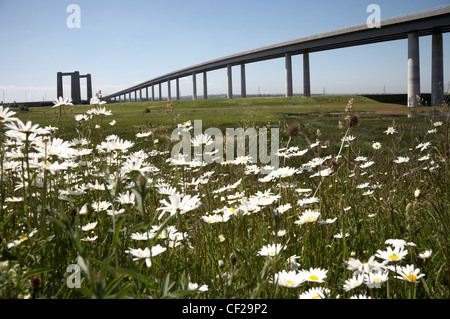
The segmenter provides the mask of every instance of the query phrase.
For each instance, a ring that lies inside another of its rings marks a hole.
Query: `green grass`
[[[73,115],[85,113],[95,106],[64,107],[61,118],[57,108],[34,108],[16,115],[23,121],[59,127],[50,139],[61,138],[66,142],[76,137],[88,137],[89,143],[81,148],[93,151],[75,159],[79,165],[60,171],[49,171],[41,164],[64,163],[65,159],[39,152],[26,142],[7,143],[5,126],[0,124],[1,161],[2,165],[0,227],[0,298],[9,299],[22,297],[67,299],[74,298],[265,298],[295,299],[314,286],[329,289],[328,297],[344,299],[361,294],[377,298],[401,299],[406,298],[449,299],[448,266],[449,183],[448,156],[450,141],[448,117],[422,117],[419,113],[448,114],[448,108],[414,108],[414,117],[406,117],[409,111],[404,105],[384,103],[362,96],[316,96],[288,98],[275,97],[222,100],[175,100],[171,114],[167,114],[167,102],[114,103],[102,105],[113,114],[77,125]],[[280,147],[295,146],[307,150],[306,154],[280,161],[280,167],[300,168],[313,159],[336,156],[341,151],[338,162],[327,159],[322,165],[285,178],[281,186],[278,180],[262,183],[263,174],[246,174],[246,165],[224,165],[213,163],[200,168],[171,165],[167,162],[174,142],[169,139],[177,123],[202,119],[203,128],[216,127],[223,131],[227,128],[280,127]],[[409,251],[404,259],[390,263],[401,267],[411,263],[426,275],[414,284],[395,278],[395,270],[389,270],[389,280],[377,288],[369,288],[364,284],[347,291],[343,287],[354,273],[345,266],[351,257],[365,262],[379,250],[386,250],[388,239],[401,239],[415,244],[404,248]],[[210,224],[201,219],[227,207],[243,212],[244,206],[228,196],[240,193],[248,200],[260,192],[268,192],[280,196],[269,205],[259,204],[259,210],[248,214],[234,214],[227,222]],[[158,183],[166,183],[183,195],[199,196],[199,206],[195,209],[158,220],[159,210],[168,196],[158,193]],[[307,270],[319,268],[327,272],[324,282],[304,282],[297,289],[273,285],[272,278],[282,270]],[[171,246],[167,238],[156,237],[141,241],[132,239],[131,235],[161,225],[161,230],[171,226],[182,234],[176,247]],[[111,133],[134,143],[129,150],[102,153],[97,147]],[[140,149],[147,155],[152,151],[166,152],[143,159],[144,166],[159,168],[154,172],[126,171],[125,163]],[[159,245],[168,249],[152,259],[150,268],[143,259],[135,260],[125,250],[151,248]],[[295,223],[308,208],[320,211],[320,220],[335,219],[331,224],[308,223],[300,225]],[[67,266],[78,263],[81,267],[81,288],[68,288]],[[96,212],[91,204],[105,201],[124,213],[113,217],[103,211]],[[263,246],[278,243],[286,246],[275,257],[257,256]],[[128,191],[136,195],[132,205],[117,202],[118,195]],[[358,115],[358,125],[349,129],[344,118],[350,114]],[[188,282],[209,286],[206,292],[188,290]],[[365,156],[374,162],[372,166],[362,168],[357,156]],[[299,133],[290,137],[286,129],[296,121],[299,125]],[[332,176],[310,176],[327,167],[333,167]],[[306,207],[299,204],[301,199],[316,197],[319,201]],[[154,132],[153,136],[145,140],[134,135],[141,130]],[[293,205],[285,213],[274,214],[274,208],[287,204]],[[299,266],[293,268],[286,260],[295,254]],[[80,227],[94,222],[98,225],[91,231],[82,231]],[[108,190],[86,187],[97,183],[111,186]],[[432,256],[423,260],[417,256],[426,250],[432,250]],[[207,181],[192,187],[187,183],[202,177]],[[401,155],[411,159],[399,165],[393,161]],[[389,136],[383,132],[393,125],[398,133]],[[342,144],[341,139],[344,135],[356,137],[351,142]],[[86,190],[83,194],[64,194],[68,190]],[[344,111],[351,98],[355,98],[350,112]],[[422,151],[416,146],[429,141],[429,146]],[[381,149],[373,149],[372,142],[381,142]],[[16,155],[16,147],[20,147],[25,156]],[[82,241],[90,236],[99,236],[93,241]],[[40,166],[32,166],[36,154]],[[275,236],[278,230],[285,230],[284,236]],[[85,204],[88,214],[79,214]],[[317,141],[319,145],[311,149],[310,144]],[[6,247],[18,239],[17,246]],[[312,189],[305,194],[297,189]],[[335,237],[339,232],[350,237]],[[107,124],[113,120],[117,122],[113,127]],[[154,137],[161,141],[154,146]],[[359,188],[366,182],[370,187]],[[15,162],[15,169],[7,169]],[[433,126],[439,120],[442,126]],[[430,159],[421,159],[427,153]],[[235,184],[227,190],[220,189]]]

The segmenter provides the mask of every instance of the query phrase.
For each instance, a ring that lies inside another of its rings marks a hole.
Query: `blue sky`
[[[285,41],[366,23],[368,15],[367,6],[372,3],[379,5],[382,19],[398,16],[450,4],[450,0],[369,0],[317,1],[303,0],[221,0],[174,0],[168,1],[104,0],[0,0],[0,102],[52,100],[56,97],[56,73],[78,71],[92,74],[94,93],[101,89],[103,94],[109,94],[166,73],[220,57]],[[407,39],[315,53],[310,54],[311,90],[313,94],[330,93],[402,93],[407,92]],[[246,65],[247,94],[284,93],[284,58]],[[430,92],[431,83],[431,37],[420,37],[421,92]],[[226,69],[208,72],[208,93],[213,94],[226,93]],[[293,76],[294,94],[302,94],[302,55],[293,56]],[[444,83],[450,83],[450,34],[444,34]],[[66,22],[71,13],[65,10],[71,3],[80,6],[80,28],[68,28]],[[192,78],[182,78],[181,82],[181,95],[190,95],[192,91]],[[237,95],[240,91],[239,68],[233,68],[234,85],[233,90]],[[64,94],[70,96],[70,78],[65,78]],[[198,95],[202,96],[202,75],[197,78]],[[167,94],[167,88],[163,87],[163,95]]]

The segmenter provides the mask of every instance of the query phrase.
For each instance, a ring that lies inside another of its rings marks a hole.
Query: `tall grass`
[[[129,127],[128,138],[120,136],[123,131],[107,124],[113,118],[120,124],[121,117],[98,115],[77,123],[69,116],[56,119],[61,125],[51,133],[15,135],[7,120],[2,119],[1,129],[0,298],[298,298],[313,288],[323,288],[323,297],[346,299],[355,296],[396,299],[411,298],[444,299],[449,297],[449,266],[448,251],[449,171],[448,167],[449,119],[413,118],[409,119],[371,118],[359,117],[358,124],[349,126],[345,118],[345,105],[341,105],[339,114],[326,117],[281,117],[264,122],[252,117],[254,109],[234,124],[244,128],[266,125],[281,127],[280,147],[297,147],[306,154],[280,159],[280,166],[300,170],[290,176],[265,180],[266,174],[251,170],[253,164],[262,169],[261,163],[215,163],[202,166],[173,164],[168,161],[174,141],[164,138],[183,121],[197,119],[165,114],[165,119],[148,126]],[[359,274],[353,267],[358,260],[362,274],[375,273],[364,266],[373,256],[389,279],[370,289],[365,281],[350,285],[349,280]],[[185,203],[171,213],[160,214],[172,191],[163,192],[163,187],[170,187],[181,196],[199,197],[193,206],[184,213]],[[397,278],[397,270],[411,264],[425,275],[412,282]],[[382,252],[398,243],[407,254],[402,258],[383,263]],[[299,285],[286,287],[281,280],[275,281],[283,271],[302,275]],[[76,265],[80,271],[81,287],[70,288],[71,265]],[[319,212],[319,217],[300,224],[301,216],[308,210]],[[132,254],[135,249],[150,250],[154,255],[137,257]],[[229,220],[213,223],[205,216],[228,216]],[[281,244],[273,254],[265,255],[264,246]],[[288,127],[298,121],[298,132],[289,134]],[[410,158],[407,162],[395,163],[399,156]],[[153,132],[145,137],[136,137],[137,132]],[[428,258],[420,258],[427,249],[432,252]],[[396,130],[394,134],[384,133],[391,126]],[[205,105],[198,114],[209,112]],[[381,148],[373,148],[374,142],[380,142]],[[291,204],[284,212],[279,206]],[[310,161],[323,159],[317,166]],[[351,112],[358,113],[356,102]],[[123,115],[125,123],[134,122]],[[82,229],[93,222],[91,229]],[[131,201],[119,201],[128,196]]]

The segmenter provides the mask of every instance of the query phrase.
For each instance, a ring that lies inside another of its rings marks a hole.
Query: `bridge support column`
[[[145,88],[146,92],[146,101],[149,101],[149,98],[148,87]]]
[[[246,98],[246,81],[245,68],[245,64],[241,64],[241,96],[242,98]]]
[[[442,33],[432,34],[432,72],[431,95],[431,106],[437,106],[442,105],[444,100],[444,87],[443,64],[443,46]]]
[[[79,71],[76,71],[72,73],[71,78],[72,98],[73,104],[80,104],[81,102],[80,80],[80,76]]]
[[[179,78],[176,78],[176,99],[179,100],[180,100],[180,91],[179,82]]]
[[[292,97],[293,95],[292,76],[292,64],[291,55],[288,53],[286,53],[285,58],[285,75],[286,79],[285,88],[286,92],[285,93],[286,97]]]
[[[140,101],[142,101],[142,89],[139,89]]]
[[[138,100],[137,96],[138,92],[137,89],[134,93],[135,97],[135,102],[139,101]]]
[[[207,72],[205,72],[207,71],[203,72],[203,91],[204,99],[207,99],[208,98],[207,85]]]
[[[162,88],[161,83],[158,84],[159,88],[159,101],[162,101]]]
[[[155,101],[155,97],[154,86],[153,84],[151,87],[151,92],[152,96],[151,100],[154,101]]]
[[[227,70],[228,88],[227,97],[228,99],[232,99],[233,95],[232,88],[232,67],[229,63],[227,66]]]
[[[129,102],[131,102],[132,101],[131,92],[129,92]]]
[[[167,80],[168,92],[168,101],[171,101],[171,85],[170,80]]]
[[[310,89],[310,72],[309,53],[307,52],[306,51],[303,55],[303,86],[304,86],[303,90],[303,94],[305,97],[309,97],[311,96]]]
[[[57,98],[62,97],[63,97],[63,77],[62,72],[58,72],[57,75]]]
[[[87,90],[87,97],[88,103],[93,96],[92,89],[92,81],[91,74],[87,74],[86,76]]]
[[[420,97],[420,72],[419,49],[419,38],[417,33],[409,33],[408,36],[408,107],[413,107],[419,105],[418,97]]]
[[[197,99],[197,91],[196,74],[194,73],[192,74],[193,88],[192,99],[195,100]]]

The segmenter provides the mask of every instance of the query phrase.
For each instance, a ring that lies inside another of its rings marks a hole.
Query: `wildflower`
[[[198,284],[189,282],[188,285],[188,290],[197,290],[201,292],[203,292],[208,291],[208,287],[207,285],[203,285],[199,287],[199,285]]]
[[[385,242],[385,244],[387,244],[391,245],[395,247],[399,247],[403,248],[405,246],[414,246],[416,245],[412,242],[406,242],[405,240],[399,239],[387,239]]]
[[[437,123],[436,121],[433,125],[436,127],[444,125],[443,124],[443,122],[439,121]]]
[[[135,194],[128,191],[126,193],[120,194],[117,197],[116,201],[122,204],[129,204],[134,205],[135,203]]]
[[[385,131],[383,132],[386,133],[387,135],[397,133],[396,129],[392,126],[391,127],[387,127],[389,128]]]
[[[209,145],[213,143],[212,137],[206,134],[197,134],[191,141],[192,145],[195,146],[202,146]]]
[[[343,238],[343,236],[342,232],[339,233],[333,236],[335,238]],[[351,235],[347,232],[345,236],[345,237],[349,237]]]
[[[432,130],[428,130],[429,135],[430,134],[433,134],[437,132],[437,130],[435,129],[430,129]]]
[[[37,232],[37,229],[33,229],[28,235],[29,236],[24,236],[19,239],[7,244],[7,248],[10,249],[11,247],[15,247],[26,241],[30,238],[34,236]]]
[[[92,204],[91,207],[92,207],[94,211],[98,212],[107,210],[112,204],[110,202],[106,201],[100,201]]]
[[[362,168],[367,168],[373,165],[374,163],[374,161],[369,161],[365,163],[360,165],[359,167]]]
[[[357,138],[354,136],[348,135],[350,136],[346,136],[341,139],[343,142],[349,142],[354,140],[355,139]]]
[[[364,281],[368,288],[380,288],[382,283],[388,281],[389,277],[389,272],[387,271],[378,270],[374,272],[369,272],[364,274]]]
[[[419,147],[421,152],[426,149],[427,149],[430,144],[431,146],[431,143],[429,142],[425,142],[427,143],[421,143],[416,146],[416,149],[419,149]]]
[[[419,197],[421,192],[420,189],[416,189],[414,192],[414,197],[417,198]]]
[[[418,257],[422,259],[426,259],[430,257],[432,253],[432,252],[431,248],[430,250],[428,250],[424,252],[419,254]]]
[[[310,197],[306,197],[308,198],[301,199],[297,201],[297,204],[301,207],[307,206],[312,204],[315,203],[319,202],[319,199],[316,197],[312,196]]]
[[[56,98],[53,102],[55,104],[51,107],[65,106],[69,106],[74,104],[70,103],[72,102],[72,100],[67,98],[68,99],[63,99],[63,97],[58,97],[60,98]]]
[[[84,231],[89,231],[94,230],[97,225],[98,222],[92,222],[94,223],[89,223],[82,227],[80,228]]]
[[[372,145],[373,149],[377,150],[382,148],[382,144],[378,142],[374,142]]]
[[[326,270],[318,268],[310,268],[310,270],[301,270],[300,273],[302,273],[306,281],[314,282],[323,283],[326,278],[326,273],[327,275],[328,270]]]
[[[106,101],[101,101],[98,97],[97,95],[93,97],[90,100],[90,104],[93,105],[101,105],[107,103]]]
[[[409,162],[410,158],[408,157],[397,157],[396,161],[395,159],[394,162],[398,164],[400,163],[404,163]]]
[[[136,134],[137,139],[138,138],[142,138],[150,136],[152,133],[151,131],[147,132],[141,132]]]
[[[303,293],[299,296],[299,299],[326,299],[328,294],[330,294],[331,290],[327,288],[321,287],[313,287]]]
[[[116,121],[114,120],[109,123],[112,127],[113,126],[116,124]]]
[[[289,209],[292,208],[291,204],[287,203],[289,204],[281,205],[280,206],[276,208],[278,213],[282,214],[283,213]]]
[[[389,246],[386,251],[378,250],[377,249],[377,253],[375,256],[380,258],[383,259],[388,262],[393,261],[399,261],[403,259],[408,253],[408,251],[403,249],[403,247],[398,246],[393,249]]]
[[[8,122],[15,121],[18,119],[13,117],[16,113],[12,111],[11,110],[10,112],[8,107],[4,108],[2,107],[4,106],[0,106],[0,121],[3,122]]]
[[[354,160],[357,161],[365,161],[363,162],[367,161],[367,157],[361,156],[356,157]]]
[[[21,120],[17,119],[15,122],[5,123],[5,129],[20,133],[27,134],[31,134],[33,133],[39,135],[44,135],[49,133],[48,130],[44,129],[45,128],[40,128],[38,124],[33,125],[31,121],[28,121],[25,125]]]
[[[296,260],[300,258],[300,256],[294,255],[287,258],[287,263],[291,270],[297,270],[300,266],[300,265]]]
[[[355,275],[351,278],[345,281],[343,288],[345,291],[349,291],[363,284],[364,282],[364,275],[362,274],[358,274],[360,275]]]
[[[277,255],[284,247],[280,244],[272,245],[270,244],[266,246],[263,246],[259,252],[256,254],[259,256],[267,256],[272,257]]]
[[[320,215],[320,212],[318,211],[314,211],[310,209],[308,209],[300,216],[299,220],[298,220],[293,223],[300,225],[307,223],[312,223],[316,221]]]
[[[299,170],[295,168],[287,167],[283,167],[276,170],[270,172],[269,175],[280,178],[284,178],[292,176],[297,173],[299,173]]]
[[[145,260],[147,267],[151,267],[152,263],[151,262],[151,257],[154,257],[158,255],[167,250],[167,248],[163,247],[162,246],[158,244],[159,245],[152,246],[151,250],[147,247],[143,250],[139,248],[135,249],[129,248],[129,250],[126,250],[125,253],[129,253],[130,254],[134,257],[133,260],[134,261],[142,259],[146,259]]]
[[[182,123],[177,125],[177,128],[182,130],[183,131],[188,131],[192,129],[193,128],[190,120],[186,122],[182,122]]]
[[[425,276],[425,274],[419,274],[421,269],[417,268],[417,269],[412,265],[407,265],[405,266],[398,266],[396,267],[396,271],[399,276],[395,276],[395,278],[415,283],[418,283],[418,279]],[[392,266],[390,269],[392,270]]]
[[[279,272],[274,274],[274,279],[273,277],[272,283],[277,285],[289,288],[294,288],[298,287],[306,281],[306,280],[302,275],[302,274],[297,272],[294,270],[289,271],[283,270]]]
[[[86,237],[79,240],[83,241],[95,241],[98,237],[99,236],[94,236],[92,237]]]
[[[374,271],[378,271],[381,270],[384,265],[382,262],[381,264],[375,260],[375,256],[371,256],[368,260],[367,262],[361,262],[360,260],[353,258],[348,259],[350,260],[345,262],[346,265],[347,263],[347,269],[353,271],[355,276],[356,275],[362,273],[370,273]]]
[[[177,192],[175,192],[169,196],[169,202],[165,199],[160,200],[161,203],[165,205],[165,206],[156,209],[162,211],[162,212],[157,219],[161,219],[165,212],[169,212],[171,216],[177,213],[183,214],[187,212],[195,209],[199,207],[201,203],[200,204],[200,199],[196,194],[195,196],[187,195],[183,196]]]
[[[224,222],[228,221],[231,215],[232,214],[224,214],[222,215],[218,214],[215,214],[211,215],[201,216],[202,220],[206,222],[211,224],[214,223]]]
[[[366,295],[360,294],[359,295],[355,295],[350,297],[350,299],[372,299],[372,297]]]

